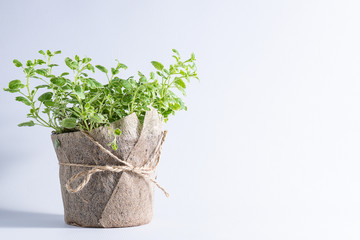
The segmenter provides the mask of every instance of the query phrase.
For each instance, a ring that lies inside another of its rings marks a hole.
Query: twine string
[[[160,157],[163,143],[166,137],[167,131],[164,131],[162,136],[159,141],[153,155],[143,166],[139,167],[134,166],[130,163],[126,161],[122,160],[105,148],[99,143],[86,133],[82,132],[87,138],[99,147],[106,153],[119,162],[124,165],[115,165],[111,166],[107,165],[92,165],[86,164],[64,163],[58,163],[63,166],[86,167],[92,169],[84,171],[78,173],[74,175],[67,181],[66,186],[68,192],[75,193],[83,189],[87,185],[90,180],[92,175],[96,173],[101,172],[108,171],[117,173],[124,172],[131,172],[143,178],[148,180],[153,183],[161,190],[162,190],[166,197],[169,197],[169,193],[157,182],[155,178],[150,175],[155,171],[155,170],[159,162]],[[76,180],[80,179],[83,178],[83,181],[76,187],[74,188],[70,185]],[[154,167],[148,167],[153,161],[155,157],[156,158]],[[129,156],[132,154],[130,152]]]

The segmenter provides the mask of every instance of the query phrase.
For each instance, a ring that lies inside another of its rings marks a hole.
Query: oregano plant
[[[180,57],[179,52],[173,48],[175,62],[166,69],[162,63],[155,61],[151,62],[155,70],[147,76],[139,71],[137,76],[121,77],[127,66],[117,60],[113,67],[107,68],[101,65],[93,65],[90,57],[81,58],[77,55],[72,59],[67,57],[64,62],[68,68],[68,72],[55,73],[55,68],[59,66],[52,61],[62,51],[39,51],[41,58],[27,61],[22,63],[18,59],[13,60],[14,65],[22,70],[25,75],[23,80],[12,80],[4,90],[8,92],[18,94],[14,100],[21,102],[29,107],[29,112],[26,117],[32,120],[17,125],[21,127],[38,125],[51,128],[57,133],[61,133],[73,131],[90,131],[95,128],[107,125],[132,113],[136,113],[139,119],[143,121],[146,111],[153,107],[161,114],[166,122],[170,115],[174,115],[176,111],[188,109],[176,92],[186,95],[186,85],[194,78],[198,79],[194,53],[184,62]],[[92,75],[98,70],[104,73],[104,81],[97,81]],[[116,150],[116,136],[121,134],[120,129],[113,129],[114,141],[109,143]]]

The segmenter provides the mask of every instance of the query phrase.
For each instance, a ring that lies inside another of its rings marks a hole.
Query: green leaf
[[[96,65],[95,67],[97,68],[101,71],[105,73],[108,73],[108,71],[105,67],[100,65]]]
[[[117,67],[116,68],[116,69],[120,69],[121,68],[125,70],[128,68],[125,64],[121,63],[116,59],[116,60],[118,63]]]
[[[172,49],[173,53],[174,52],[179,58],[180,56],[179,52],[175,49]]]
[[[17,125],[20,127],[26,126],[30,127],[35,125],[36,124],[32,121],[27,121],[29,122],[24,122]]]
[[[49,85],[39,85],[35,87],[36,89],[45,88],[49,88]]]
[[[181,87],[182,86],[175,84],[177,85],[175,85],[178,90],[185,96],[186,96],[186,94],[185,89]]]
[[[176,111],[180,110],[180,106],[181,108],[180,104],[176,103],[174,104],[170,104],[170,108],[175,111]]]
[[[183,80],[179,78],[176,78],[175,81],[175,83],[185,89],[186,87],[186,86]]]
[[[54,143],[55,150],[59,149],[58,148],[61,144],[59,140],[57,138]]]
[[[89,87],[94,89],[95,88],[103,88],[103,85],[94,79],[92,78],[87,78],[86,81],[88,83]]]
[[[25,68],[24,71],[28,76],[33,76],[35,72],[35,70],[33,68],[29,67],[27,68]]]
[[[115,152],[118,148],[117,144],[115,143],[114,144],[113,142],[112,147]]]
[[[120,81],[122,86],[126,89],[131,89],[132,87],[133,86],[129,83],[130,82],[124,79],[121,79]]]
[[[63,126],[65,128],[71,129],[76,127],[77,125],[77,119],[73,118],[68,118],[66,119],[65,119],[60,122],[61,126]]]
[[[116,128],[114,132],[116,136],[117,136],[121,135],[122,131],[118,128]]]
[[[57,50],[59,51],[55,51],[54,54],[61,54],[61,50]]]
[[[146,83],[147,81],[146,77],[144,76],[142,76],[139,80],[140,83]]]
[[[21,62],[16,59],[14,59],[13,62],[14,63],[16,67],[22,67],[23,66]]]
[[[90,62],[91,60],[91,58],[86,57],[82,59],[82,62],[85,64]]]
[[[123,104],[126,105],[130,103],[131,103],[131,102],[133,98],[133,96],[131,95],[125,95],[122,99]]]
[[[47,63],[41,59],[37,59],[36,62],[37,64],[41,65]]]
[[[11,82],[10,80],[8,87],[9,85],[9,89],[13,90],[17,90],[25,87],[26,86],[22,84],[20,80],[12,80]]]
[[[53,95],[53,93],[51,92],[47,92],[45,93],[44,93],[37,99],[41,102],[43,102],[47,100],[51,100],[51,99]]]
[[[20,96],[18,96],[14,99],[17,101],[22,102],[28,106],[32,105],[31,104],[31,103],[27,98]]]
[[[70,69],[75,70],[78,66],[77,62],[74,61],[68,57],[65,59],[66,66],[67,65]]]
[[[93,72],[94,73],[95,73],[95,69],[91,64],[87,64],[89,65],[86,65],[87,69]]]
[[[61,87],[62,86],[66,84],[66,80],[64,78],[60,77],[54,77],[56,78],[51,78],[51,79],[50,81],[54,84]]]
[[[70,74],[67,72],[65,72],[60,75],[62,77]]]
[[[72,69],[72,64],[73,60],[68,57],[66,59],[65,57],[65,62],[67,66],[71,69]]]
[[[46,55],[44,51],[42,50],[40,50],[39,53],[45,56]]]
[[[29,59],[26,63],[26,67],[27,66],[29,67],[33,65],[32,61],[30,60]]]
[[[38,73],[38,74],[46,77],[48,74],[48,70],[46,69],[38,69],[34,72]]]
[[[78,96],[80,99],[85,99],[85,96],[82,88],[80,87],[82,86],[76,85],[74,91],[75,89],[75,92]]]
[[[118,109],[114,109],[115,113],[117,114],[120,119],[121,117],[122,119],[123,115]]]
[[[192,60],[196,60],[195,55],[194,53],[191,53],[191,58]]]
[[[50,107],[54,106],[55,104],[56,103],[50,100],[46,100],[43,102],[45,106]]]
[[[152,64],[156,69],[161,71],[161,69],[162,71],[164,67],[160,62],[154,61],[151,62]]]
[[[150,78],[153,79],[155,78],[155,73],[154,72],[150,72]]]
[[[17,89],[13,90],[15,89],[3,88],[3,90],[11,93],[19,92],[19,89]]]
[[[101,114],[96,114],[95,116],[94,114],[91,118],[91,120],[92,120],[97,123],[102,123],[106,120],[105,119]]]
[[[62,88],[62,90],[67,91],[68,90],[72,90],[72,87],[68,84],[64,85]]]
[[[119,73],[119,70],[114,68],[111,68],[112,75],[115,75]]]

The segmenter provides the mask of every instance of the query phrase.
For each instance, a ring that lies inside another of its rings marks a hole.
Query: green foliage
[[[53,57],[62,51],[53,52],[40,50],[43,59],[28,60],[24,65],[18,60],[13,61],[16,67],[21,68],[25,75],[25,81],[17,80],[10,81],[5,91],[21,94],[14,99],[21,102],[30,108],[27,117],[33,120],[17,125],[21,126],[31,126],[38,125],[54,129],[58,133],[82,130],[89,131],[97,127],[106,125],[135,112],[142,122],[146,113],[152,106],[163,116],[165,121],[178,110],[187,110],[184,103],[175,91],[185,95],[186,84],[193,78],[198,79],[196,71],[195,54],[185,61],[181,61],[179,52],[173,48],[175,63],[166,68],[160,62],[152,61],[155,71],[146,76],[138,71],[138,77],[131,76],[127,78],[121,77],[122,71],[127,69],[126,65],[116,60],[116,66],[109,68],[99,65],[92,65],[92,59],[87,57],[81,58],[76,55],[73,59],[66,57],[64,62],[70,71],[59,74],[53,73],[53,68],[59,66],[52,63]],[[91,77],[90,74],[94,73],[96,68],[105,74],[108,83],[103,84]],[[117,149],[116,139],[121,133],[120,129],[116,129],[111,131],[114,137],[114,141],[110,143],[113,149]]]
[[[36,124],[32,121],[27,121],[29,122],[25,122],[18,124],[19,127],[28,126],[33,126]]]

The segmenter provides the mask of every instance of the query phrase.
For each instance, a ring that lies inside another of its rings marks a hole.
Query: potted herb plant
[[[179,52],[173,49],[175,63],[166,68],[160,63],[156,61],[151,62],[156,71],[147,76],[139,71],[137,77],[122,78],[120,73],[128,67],[116,60],[116,65],[109,69],[99,65],[94,65],[89,57],[80,58],[77,54],[73,59],[65,57],[65,64],[69,68],[68,72],[56,73],[56,65],[51,60],[62,51],[38,51],[43,57],[22,63],[18,60],[13,61],[14,65],[23,70],[26,79],[10,81],[5,91],[17,94],[15,100],[27,105],[30,110],[26,116],[32,120],[18,124],[19,127],[39,125],[53,129],[51,137],[58,159],[60,167],[59,173],[66,223],[84,227],[124,227],[142,225],[150,222],[153,214],[153,193],[155,185],[168,195],[156,180],[156,167],[159,162],[162,146],[167,132],[162,130],[162,123],[177,111],[188,109],[176,92],[185,95],[186,83],[197,76],[194,53],[187,61],[182,61]],[[106,83],[102,83],[90,76],[97,70],[105,73]]]

